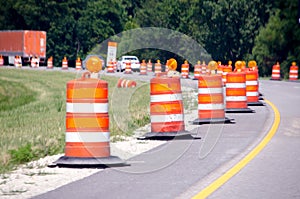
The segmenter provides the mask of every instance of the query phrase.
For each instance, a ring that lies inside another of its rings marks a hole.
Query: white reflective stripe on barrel
[[[258,92],[254,92],[250,91],[252,92],[248,91],[247,91],[246,95],[250,97],[258,96]]]
[[[226,83],[226,88],[246,88],[246,83]]]
[[[213,94],[222,93],[223,92],[222,88],[199,88],[198,91],[199,94]]]
[[[68,142],[109,142],[110,140],[110,133],[108,132],[66,132],[65,141]]]
[[[183,121],[184,119],[183,114],[171,114],[167,115],[151,115],[151,123],[162,122],[170,122]]]
[[[298,70],[290,70],[290,73],[298,73]]]
[[[161,102],[176,101],[182,100],[182,94],[163,94],[161,95],[151,95],[151,102]]]
[[[291,75],[288,77],[293,78],[298,78],[298,75]]]
[[[108,111],[108,103],[68,103],[67,101],[66,108],[66,112],[73,113],[107,113]]]
[[[256,81],[246,81],[246,85],[249,86],[253,86],[258,85],[258,82]]]
[[[224,109],[224,104],[198,104],[198,110],[217,110]]]
[[[247,101],[247,97],[245,96],[226,96],[226,101]]]
[[[280,70],[276,69],[273,69],[272,72],[278,72],[279,74]]]

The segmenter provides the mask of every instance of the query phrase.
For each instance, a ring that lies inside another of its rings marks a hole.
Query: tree
[[[283,76],[288,77],[289,67],[292,61],[300,60],[300,30],[299,25],[297,19],[297,9],[298,5],[296,0],[277,0],[275,6],[276,4],[277,9],[275,9],[274,14],[270,17],[269,21],[265,27],[261,28],[259,34],[255,40],[255,45],[252,52],[260,67],[260,71],[261,75],[268,76],[271,74],[272,66],[277,61],[281,62],[281,67],[283,74]]]

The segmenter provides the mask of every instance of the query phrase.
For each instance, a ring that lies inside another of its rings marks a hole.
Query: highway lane
[[[209,198],[262,198],[271,198],[275,199],[280,198],[300,198],[300,114],[300,83],[277,81],[261,81],[261,90],[265,97],[267,99],[274,103],[281,115],[281,121],[278,130],[275,135],[265,148],[242,170],[237,175],[232,178],[224,185],[210,196]]]
[[[226,116],[235,120],[237,124],[220,124],[195,126],[193,132],[201,136],[202,140],[176,140],[170,141],[166,144],[128,160],[131,166],[127,167],[105,169],[105,171],[99,172],[87,178],[64,186],[55,190],[36,197],[37,198],[138,198],[172,198],[179,197],[186,198],[191,196],[199,191],[216,176],[221,174],[233,165],[252,149],[261,139],[265,134],[266,130],[270,127],[272,122],[269,117],[270,112],[269,107],[252,107],[257,113],[251,113],[227,114]],[[189,80],[183,80],[181,84],[195,87],[197,81]]]

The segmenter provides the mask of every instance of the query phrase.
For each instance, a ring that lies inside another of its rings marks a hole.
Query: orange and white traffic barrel
[[[253,70],[249,68],[248,69],[246,72],[246,90],[247,102],[248,106],[260,106],[264,105],[263,103],[259,101],[259,83],[258,79],[259,75],[258,74],[258,70]]]
[[[226,84],[226,76],[228,72],[232,72],[232,66],[230,65],[224,65],[222,68],[222,79],[224,87]]]
[[[15,56],[14,61],[14,66],[17,68],[22,68],[22,60],[20,56]]]
[[[223,86],[222,79],[221,75],[202,75],[199,77],[198,86],[198,117],[197,119],[193,121],[193,124],[216,123],[221,123],[230,122],[231,120],[225,117],[224,92]]]
[[[120,78],[117,83],[117,87],[120,88],[129,88],[136,87],[136,85],[137,85],[135,81],[131,80],[124,79]]]
[[[47,69],[53,69],[53,57],[52,56],[48,58],[47,63]]]
[[[62,70],[68,70],[68,61],[66,57],[64,57],[62,61]]]
[[[298,79],[298,66],[296,66],[296,62],[292,62],[292,66],[290,66],[289,76],[289,80],[292,81],[297,81]]]
[[[181,77],[184,78],[189,78],[189,64],[186,59],[183,64],[181,66]]]
[[[147,63],[147,72],[152,72],[152,64],[150,58]]]
[[[33,68],[37,68],[37,62],[35,57],[33,56],[31,59],[31,67]]]
[[[140,65],[140,75],[147,75],[147,65],[145,61],[146,60],[142,60],[142,63]]]
[[[193,138],[188,131],[185,131],[184,115],[181,89],[180,78],[171,78],[161,76],[163,77],[155,77],[150,80],[150,109],[151,127],[151,131],[145,135],[145,138],[160,138],[164,139],[169,138],[171,139],[175,137],[186,137]]]
[[[0,55],[0,66],[3,66],[4,64],[4,59],[2,55]]]
[[[114,69],[113,63],[111,60],[109,63],[108,61],[107,69],[107,73],[114,73],[115,70]]]
[[[278,61],[275,65],[273,65],[272,69],[272,73],[271,80],[281,80],[280,73],[280,65]]]
[[[105,81],[97,79],[89,78],[90,74],[89,72],[85,72],[81,78],[69,81],[67,84],[66,107],[66,123],[65,146],[65,155],[54,162],[58,166],[77,166],[120,165],[125,163],[120,158],[110,155],[110,137],[109,126],[108,103],[108,83]]]
[[[154,65],[154,72],[157,77],[162,71],[162,67],[160,61],[161,60],[157,60],[157,61]]]
[[[114,71],[117,71],[117,63],[118,62],[114,61],[112,62]]]
[[[226,78],[226,112],[253,112],[253,110],[248,108],[246,90],[246,73],[244,72],[228,72]]]
[[[82,70],[82,62],[80,58],[78,57],[75,63],[75,68],[77,71]]]
[[[194,80],[198,80],[199,79],[201,74],[202,66],[200,61],[198,61],[196,65],[194,67]]]
[[[126,61],[125,64],[125,70],[124,74],[132,74],[131,63],[130,61]]]
[[[223,67],[225,67],[220,63],[222,62],[218,61],[217,70],[217,74],[222,75],[223,71]]]
[[[250,68],[252,70],[258,70],[258,68],[257,64],[255,60],[250,60],[248,63],[248,68]]]
[[[203,75],[209,73],[207,66],[205,62],[206,61],[203,61],[201,69],[201,74]]]

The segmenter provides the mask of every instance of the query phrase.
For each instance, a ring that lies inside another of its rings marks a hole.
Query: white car
[[[121,72],[125,70],[126,66],[126,62],[130,61],[131,63],[131,67],[132,71],[139,71],[140,69],[140,63],[139,59],[135,56],[123,56],[118,60],[117,65],[117,71],[121,71]]]

